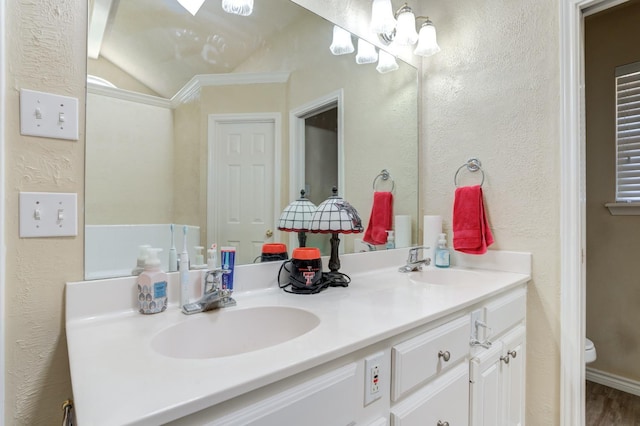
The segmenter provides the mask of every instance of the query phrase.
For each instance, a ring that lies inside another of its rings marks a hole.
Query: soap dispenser
[[[386,249],[394,249],[395,247],[395,240],[394,231],[392,230],[388,230],[386,231],[387,235]]]
[[[437,243],[437,247],[435,251],[435,267],[446,268],[450,266],[450,252],[447,246],[446,238],[446,234],[442,233],[439,234],[439,238]]]
[[[137,281],[139,312],[143,314],[152,314],[164,311],[167,307],[167,274],[161,270],[161,263],[158,257],[158,253],[163,249],[155,248],[148,248],[148,253],[143,272],[138,276]]]

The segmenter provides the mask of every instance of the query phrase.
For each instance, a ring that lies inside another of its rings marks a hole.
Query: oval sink
[[[487,277],[480,272],[471,270],[450,268],[424,268],[423,270],[409,273],[409,280],[416,282],[430,284],[473,284],[486,282]]]
[[[222,309],[198,314],[160,332],[151,341],[152,348],[158,353],[175,358],[198,359],[222,357],[241,354],[273,346],[298,337],[314,329],[321,322],[316,315],[301,309],[285,307],[257,307],[253,308],[228,310]]]

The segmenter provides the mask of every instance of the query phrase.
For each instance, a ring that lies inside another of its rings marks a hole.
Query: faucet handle
[[[204,293],[212,292],[220,289],[221,279],[222,275],[229,274],[231,271],[227,269],[217,268],[218,269],[208,270],[205,272],[204,283]]]
[[[420,246],[418,247],[414,247],[409,250],[409,253],[407,263],[410,263],[409,264],[418,262],[418,252],[421,250],[427,250],[431,248],[429,247],[424,246]]]

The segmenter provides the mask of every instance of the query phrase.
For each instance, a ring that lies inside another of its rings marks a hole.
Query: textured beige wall
[[[589,366],[601,371],[618,375],[636,381],[640,380],[640,372],[637,363],[640,358],[640,331],[637,326],[640,289],[637,268],[637,259],[640,252],[640,216],[612,216],[603,204],[615,201],[615,67],[640,60],[640,44],[631,41],[640,39],[640,3],[636,2],[614,8],[588,18],[585,27],[586,106],[587,146],[586,150],[587,170],[587,231],[586,334],[596,344],[597,360]]]
[[[422,182],[423,212],[442,214],[449,229],[455,169],[471,156],[479,156],[488,177],[485,186],[488,211],[499,249],[532,251],[534,258],[534,279],[529,288],[528,316],[527,423],[531,425],[559,424],[559,167],[559,127],[558,2],[551,0],[525,0],[517,2],[459,0],[439,3],[424,0],[416,2],[438,24],[442,53],[424,61]],[[38,89],[79,97],[82,110],[84,94],[86,3],[82,1],[43,0],[38,2],[19,0],[7,2],[7,128],[5,132],[7,147],[7,262],[6,411],[5,420],[8,425],[54,425],[61,419],[60,402],[71,395],[63,322],[63,286],[66,281],[82,279],[82,237],[26,240],[18,239],[18,191],[75,191],[83,204],[83,131],[78,143],[20,137],[17,108],[19,87]],[[368,16],[369,0],[352,0],[346,8],[343,0],[297,0],[322,14],[331,13],[340,23]],[[81,129],[85,121],[81,112]]]
[[[559,154],[560,150],[559,115],[560,99],[559,64],[559,8],[556,0],[487,1],[457,0],[443,2],[421,1],[421,14],[428,14],[436,25],[442,53],[424,60],[423,81],[422,171],[424,175],[423,204],[426,214],[441,214],[451,242],[451,213],[455,187],[453,182],[455,171],[471,157],[479,157],[485,172],[484,195],[489,218],[496,242],[492,248],[533,252],[533,278],[528,291],[527,370],[527,425],[559,425],[560,403],[560,311]],[[467,182],[478,182],[478,176],[468,176]]]
[[[173,223],[174,169],[173,111],[168,107],[154,106],[96,94],[87,94],[86,138],[91,141],[91,149],[86,150],[85,209],[86,223],[91,225]]]
[[[64,325],[64,282],[83,279],[83,258],[84,122],[86,52],[86,1],[43,0],[39,1],[6,1],[6,39],[6,91],[7,97],[5,138],[6,144],[6,233],[4,237],[7,245],[6,297],[6,370],[3,376],[6,388],[5,425],[42,425],[59,424],[62,417],[61,404],[71,393]],[[79,98],[80,111],[79,116],[80,140],[76,142],[21,136],[19,130],[19,88],[45,91]],[[79,205],[78,236],[65,238],[23,239],[18,238],[18,191],[77,192]]]

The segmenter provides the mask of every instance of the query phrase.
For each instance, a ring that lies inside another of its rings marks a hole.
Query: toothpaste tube
[[[231,271],[228,273],[222,275],[222,289],[233,291],[234,268],[235,260],[235,247],[221,247],[221,265],[222,269]]]

